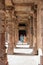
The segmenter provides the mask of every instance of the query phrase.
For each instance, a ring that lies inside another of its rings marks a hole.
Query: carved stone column
[[[40,65],[43,65],[43,3],[41,3],[41,8],[40,12],[42,13],[40,15],[41,19],[40,17],[41,21],[41,35],[42,45],[41,43],[42,47],[41,45],[42,53],[42,55],[40,57]]]
[[[27,42],[30,46],[30,20],[28,20],[27,24],[28,22],[27,26],[26,31],[27,29]]]
[[[12,11],[10,10],[6,10],[6,22],[7,26],[6,24],[6,29],[8,36],[8,54],[11,55],[14,53],[14,23],[12,19]]]
[[[15,45],[16,45],[19,39],[19,35],[18,28],[18,23],[15,23]]]
[[[30,48],[34,47],[33,46],[33,17],[31,15],[30,22]]]
[[[0,65],[8,65],[6,53],[5,44],[5,17],[4,4],[4,0],[0,0]]]
[[[34,5],[34,9],[33,18],[33,54],[37,54],[37,5]]]
[[[14,25],[13,24],[15,23],[11,22],[8,24],[10,24],[9,27],[8,38],[8,54],[13,54],[14,52],[14,45],[15,43],[14,32],[15,34],[14,29]]]
[[[37,17],[38,17],[38,22],[37,22],[37,42],[39,46],[38,46],[38,49],[40,49],[41,50],[41,54],[39,53],[40,56],[40,64],[39,65],[43,65],[43,2],[40,2],[38,3],[38,10],[37,11],[38,11],[38,16]],[[39,52],[40,52],[40,51]]]
[[[8,55],[12,55],[14,52],[14,37],[13,33],[9,34],[8,32]]]

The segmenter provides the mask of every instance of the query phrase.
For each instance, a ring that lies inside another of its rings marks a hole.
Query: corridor
[[[32,55],[33,49],[29,48],[29,44],[28,46],[26,42],[26,44],[19,41],[14,49],[14,55],[7,55],[8,61],[8,65],[36,65],[40,64],[40,56],[38,55]],[[13,60],[13,61],[12,62],[12,60]]]
[[[43,0],[0,0],[0,65],[43,65]]]

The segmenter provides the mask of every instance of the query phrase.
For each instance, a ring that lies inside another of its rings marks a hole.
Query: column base
[[[9,55],[13,55],[14,53],[13,48],[8,48],[8,50],[7,54]]]
[[[33,53],[34,55],[38,55],[38,51],[34,46],[33,48]]]
[[[2,59],[0,59],[0,65],[8,65],[8,64],[7,60],[5,61]]]
[[[39,65],[43,65],[43,56],[40,56],[40,62],[41,64]]]
[[[38,65],[40,65],[39,63]]]
[[[30,45],[29,48],[33,48],[34,47]]]

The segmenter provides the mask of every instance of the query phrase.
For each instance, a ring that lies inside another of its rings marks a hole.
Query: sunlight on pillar
[[[42,49],[40,48],[39,47],[38,52],[39,56],[42,55]]]

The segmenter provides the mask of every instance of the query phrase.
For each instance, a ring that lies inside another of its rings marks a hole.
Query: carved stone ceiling
[[[14,13],[17,19],[17,21],[23,21],[21,22],[28,21],[28,17],[29,19],[30,17],[33,13],[33,11],[31,9],[33,5],[33,2],[34,4],[35,0],[5,0],[5,5],[9,7],[9,6],[12,7],[10,6],[14,7]],[[36,0],[36,2],[37,2],[37,1]]]

